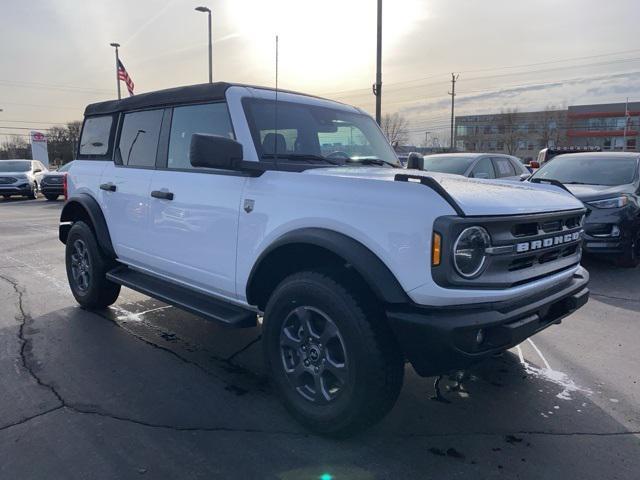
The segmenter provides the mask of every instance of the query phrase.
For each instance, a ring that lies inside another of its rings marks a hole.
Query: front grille
[[[451,288],[506,288],[527,283],[561,271],[579,263],[581,254],[583,210],[542,214],[492,217],[441,217],[436,220],[433,228],[442,235],[442,244],[446,246],[443,250],[443,260],[440,266],[432,268],[433,279],[439,284]],[[466,279],[458,275],[453,267],[453,255],[452,246],[460,232],[471,225],[478,225],[484,227],[490,235],[492,248],[488,253],[484,270],[476,279]]]
[[[12,184],[17,182],[17,179],[13,177],[0,177],[0,184],[3,185]]]

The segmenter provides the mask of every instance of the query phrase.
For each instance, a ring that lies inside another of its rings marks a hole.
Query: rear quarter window
[[[114,118],[113,114],[105,116],[99,116],[86,118],[83,125],[78,154],[79,158],[90,159],[108,158],[110,151],[110,142],[113,130]]]

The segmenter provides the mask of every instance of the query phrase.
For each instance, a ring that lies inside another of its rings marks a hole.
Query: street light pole
[[[115,56],[116,61],[115,63],[116,71],[116,75],[117,91],[119,101],[121,98],[120,80],[119,77],[119,50],[120,44],[114,42],[109,45],[115,48]]]
[[[209,75],[209,83],[212,83],[212,13],[210,9],[206,7],[200,6],[195,8],[196,11],[202,12],[206,12],[208,15],[208,53]]]
[[[377,0],[377,41],[376,64],[376,82],[373,87],[373,91],[376,98],[376,121],[380,126],[381,122],[381,106],[382,84],[382,71],[381,73],[382,61],[381,57],[382,51],[382,0]]]

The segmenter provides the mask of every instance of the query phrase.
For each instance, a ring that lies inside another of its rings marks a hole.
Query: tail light
[[[65,202],[68,198],[68,189],[67,180],[67,176],[66,172],[63,176],[63,191]]]

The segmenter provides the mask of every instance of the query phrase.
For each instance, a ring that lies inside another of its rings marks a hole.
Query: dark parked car
[[[530,173],[518,158],[512,156],[500,154],[472,153],[452,153],[450,154],[441,154],[425,156],[423,169],[427,171],[456,174],[472,178],[513,180],[520,181],[529,177]]]
[[[59,196],[64,194],[64,178],[68,170],[73,162],[69,162],[55,171],[50,171],[43,176],[40,185],[40,190],[48,201],[55,201]]]
[[[640,264],[640,154],[621,152],[586,153],[566,154],[556,157],[544,165],[531,177],[530,181],[559,181],[586,205],[588,211],[585,219],[583,248],[588,253],[614,255],[620,265],[632,267]]]

